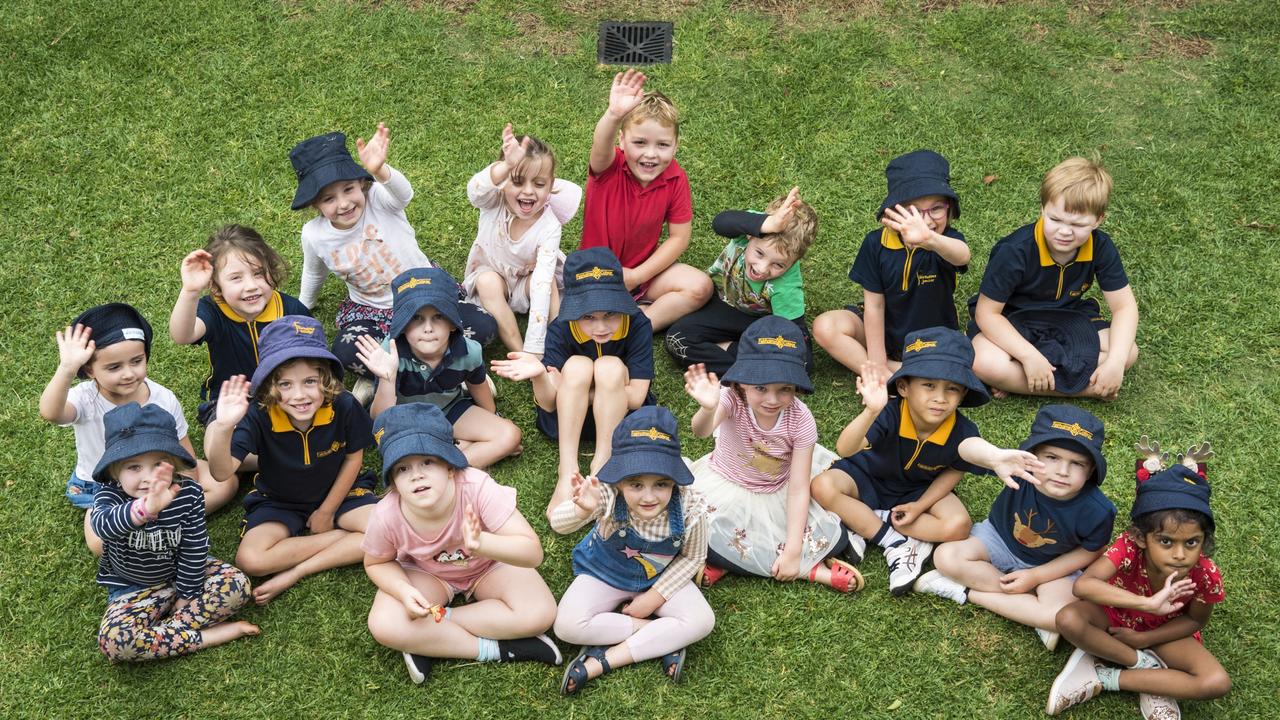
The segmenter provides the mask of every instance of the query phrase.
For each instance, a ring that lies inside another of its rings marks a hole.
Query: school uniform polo
[[[481,344],[464,336],[461,331],[454,331],[442,359],[434,368],[414,356],[407,340],[403,335],[396,339],[399,362],[396,381],[396,404],[423,402],[439,407],[452,424],[473,404],[464,390],[464,383],[481,384],[485,382],[486,372]],[[388,350],[390,341],[384,338],[383,347]]]
[[[887,404],[867,431],[863,447],[858,453],[835,462],[832,467],[843,471],[857,482],[860,500],[874,509],[890,509],[896,505],[917,500],[943,471],[954,468],[966,473],[985,474],[986,470],[960,459],[958,447],[967,438],[980,436],[977,426],[958,411],[949,416],[930,436],[920,437],[912,423],[905,399]]]
[[[623,151],[616,147],[612,164],[599,174],[590,173],[587,181],[582,238],[579,249],[602,246],[611,249],[624,268],[634,268],[649,258],[657,247],[664,225],[690,222],[693,216],[690,186],[685,172],[674,159],[660,175],[643,188],[628,168]]]
[[[906,247],[897,232],[884,226],[865,235],[848,277],[865,290],[883,295],[885,299],[884,336],[885,350],[888,358],[900,360],[905,337],[912,331],[938,326],[958,330],[958,321],[953,297],[956,284],[956,275],[967,271],[968,265],[954,266],[934,251]],[[947,226],[942,234],[946,237],[966,242],[964,237],[957,229]]]
[[[316,411],[311,428],[304,432],[295,429],[283,409],[276,405],[265,411],[255,403],[237,426],[232,436],[231,455],[241,462],[250,453],[258,455],[259,471],[255,479],[255,494],[286,503],[318,507],[328,494],[347,456],[373,445],[372,424],[368,414],[350,393],[343,391],[332,402]]]
[[[197,305],[196,316],[205,324],[205,335],[195,343],[205,344],[209,354],[211,371],[201,387],[200,398],[202,402],[216,400],[223,382],[238,373],[250,378],[258,365],[258,339],[263,328],[269,323],[285,315],[311,315],[309,309],[293,296],[274,291],[263,312],[257,318],[250,320],[239,316],[224,302],[209,295],[201,297]]]
[[[1109,544],[1117,509],[1096,484],[1088,484],[1074,497],[1060,501],[1043,494],[1033,485],[1023,480],[1017,490],[1006,487],[999,493],[990,510],[988,520],[1010,551],[1021,560],[1035,566],[1044,564],[1079,547],[1092,551],[1101,549]]]
[[[998,302],[1004,303],[1003,312],[1006,316],[1020,309],[1041,309],[1046,308],[1076,310],[1089,316],[1100,330],[1106,327],[1097,299],[1083,297],[1095,280],[1102,290],[1108,292],[1122,289],[1130,284],[1113,241],[1105,232],[1095,229],[1088,240],[1077,251],[1076,258],[1065,264],[1058,264],[1052,257],[1045,241],[1042,218],[1033,223],[1022,227],[1002,239],[993,247],[979,290],[980,294]],[[971,318],[976,308],[977,295],[969,300]],[[971,324],[971,334],[977,331],[976,325]]]

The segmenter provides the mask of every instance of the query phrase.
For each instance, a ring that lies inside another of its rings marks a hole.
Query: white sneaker
[[[934,544],[907,537],[906,541],[896,546],[885,549],[884,554],[890,573],[890,592],[895,596],[901,596],[910,591],[913,583],[922,572],[923,566],[931,554]]]
[[[411,679],[415,684],[419,684],[423,683],[432,670],[433,662],[431,658],[424,656],[403,652],[403,658]]]
[[[1165,696],[1154,695],[1147,693],[1139,693],[1139,707],[1145,720],[1180,720],[1181,716],[1179,704],[1173,699]],[[1146,652],[1157,660],[1160,668],[1166,668],[1167,664],[1154,652],[1148,649]]]
[[[366,408],[370,405],[375,393],[375,385],[373,381],[367,378],[362,377],[358,377],[352,387],[350,392],[357,401]]]
[[[915,592],[927,593],[951,600],[962,605],[966,603],[968,590],[965,586],[944,575],[936,569],[923,574],[914,582],[913,587]]]
[[[1046,630],[1041,628],[1033,628],[1041,642],[1047,650],[1051,651],[1055,650],[1056,646],[1061,638],[1058,632]]]
[[[1056,715],[1073,706],[1084,702],[1098,695],[1103,688],[1097,674],[1097,661],[1095,657],[1077,648],[1069,658],[1063,669],[1056,678],[1051,687],[1045,710],[1048,715]]]
[[[862,537],[846,527],[845,530],[849,543],[843,554],[844,559],[854,565],[860,565],[864,558],[867,544],[866,540]]]

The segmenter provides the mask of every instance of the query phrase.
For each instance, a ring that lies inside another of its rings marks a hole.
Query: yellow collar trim
[[[279,404],[273,404],[268,409],[268,414],[270,418],[273,432],[298,432],[288,415]],[[312,428],[331,423],[334,419],[335,413],[332,405],[323,405],[316,413],[312,422]]]
[[[283,301],[278,291],[273,291],[272,295],[264,309],[254,320],[258,322],[270,322],[280,318],[284,315],[283,306]],[[213,297],[215,304],[223,314],[233,321],[239,323],[246,323],[250,321],[241,317],[228,305],[221,298]]]
[[[890,228],[883,227],[881,237],[881,245],[887,249],[896,250],[903,250],[905,247],[897,232]]]
[[[1038,249],[1040,265],[1047,268],[1058,264],[1051,255],[1044,236],[1043,225],[1043,217],[1037,220],[1034,230],[1035,241]],[[1076,257],[1072,262],[1093,261],[1093,247],[1094,239],[1091,232],[1089,239],[1077,251]]]
[[[953,412],[939,425],[927,439],[927,441],[937,445],[945,445],[956,423],[957,412]],[[899,433],[901,437],[920,442],[912,420],[906,400],[900,400],[900,418]]]
[[[590,335],[583,331],[576,320],[569,321],[570,330],[575,342],[582,343],[593,341]],[[629,332],[629,328],[631,317],[625,314],[624,318],[617,331],[611,336],[610,341],[617,341],[626,338]]]

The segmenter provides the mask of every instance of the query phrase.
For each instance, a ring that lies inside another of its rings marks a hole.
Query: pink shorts
[[[401,567],[408,573],[415,573],[427,576],[436,581],[444,588],[447,598],[443,604],[448,606],[460,593],[466,600],[470,601],[478,583],[491,572],[502,564],[495,561],[487,566],[479,573],[465,580],[454,579],[450,581],[434,575],[411,563],[401,563]]]

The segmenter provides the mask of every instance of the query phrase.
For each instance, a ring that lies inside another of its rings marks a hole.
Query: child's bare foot
[[[202,633],[202,649],[223,644],[242,637],[260,635],[260,627],[246,621],[233,621],[220,623],[204,629]]]
[[[992,398],[997,399],[1003,399],[1008,397],[1009,393],[993,386],[990,386],[990,394]]]
[[[254,602],[259,605],[265,605],[301,580],[303,576],[294,569],[283,571],[275,575],[270,579],[260,584],[253,590]]]

